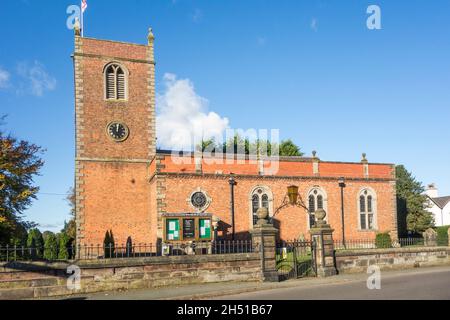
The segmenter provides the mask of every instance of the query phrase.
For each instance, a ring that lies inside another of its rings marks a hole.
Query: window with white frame
[[[359,214],[360,230],[376,230],[376,197],[373,191],[368,189],[365,189],[360,192],[359,199]]]
[[[125,69],[120,64],[112,63],[105,67],[105,98],[108,100],[126,100],[128,91],[127,86],[127,74]]]
[[[309,224],[310,229],[314,226],[315,222],[315,212],[320,209],[324,209],[325,211],[327,210],[326,205],[327,198],[325,193],[321,188],[317,187],[311,190],[308,195],[308,202]]]
[[[264,187],[258,187],[253,190],[251,197],[251,205],[252,211],[253,225],[256,225],[258,220],[257,211],[258,209],[263,207],[268,209],[269,211],[269,216],[272,216],[270,202],[272,199],[272,195],[269,189]]]

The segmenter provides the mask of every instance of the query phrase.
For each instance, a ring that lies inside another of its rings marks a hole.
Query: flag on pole
[[[87,0],[82,0],[81,9],[83,14],[85,11],[88,7]]]
[[[83,38],[84,34],[84,16],[83,16],[85,11],[88,7],[87,0],[82,0],[81,3],[81,35]]]

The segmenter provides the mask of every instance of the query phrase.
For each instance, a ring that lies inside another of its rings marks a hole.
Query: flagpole
[[[81,21],[81,37],[84,37],[84,19],[83,15],[84,17],[83,10],[83,0],[80,0],[80,5]]]

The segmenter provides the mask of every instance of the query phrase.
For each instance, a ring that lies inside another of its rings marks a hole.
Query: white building
[[[439,197],[439,193],[437,188],[434,184],[430,184],[425,192],[428,197],[430,201],[430,208],[426,209],[433,214],[435,220],[436,226],[445,226],[450,225],[450,196]]]

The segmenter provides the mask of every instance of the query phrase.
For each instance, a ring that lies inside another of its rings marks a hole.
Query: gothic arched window
[[[269,211],[269,216],[273,215],[272,214],[271,209],[272,194],[270,190],[268,188],[264,187],[257,187],[252,191],[251,198],[251,202],[252,222],[255,226],[258,220],[257,214],[257,210],[262,207],[267,208]]]
[[[127,100],[127,94],[128,90],[127,85],[127,73],[125,69],[120,64],[113,63],[106,66],[105,71],[105,98],[108,100]]]
[[[308,195],[308,200],[309,222],[309,226],[310,228],[314,226],[315,222],[315,212],[320,209],[325,209],[323,210],[327,211],[327,207],[326,209],[327,203],[325,191],[318,187],[316,187],[311,190],[310,191]]]
[[[373,190],[365,189],[360,192],[359,199],[359,225],[361,230],[376,230],[376,196]]]

